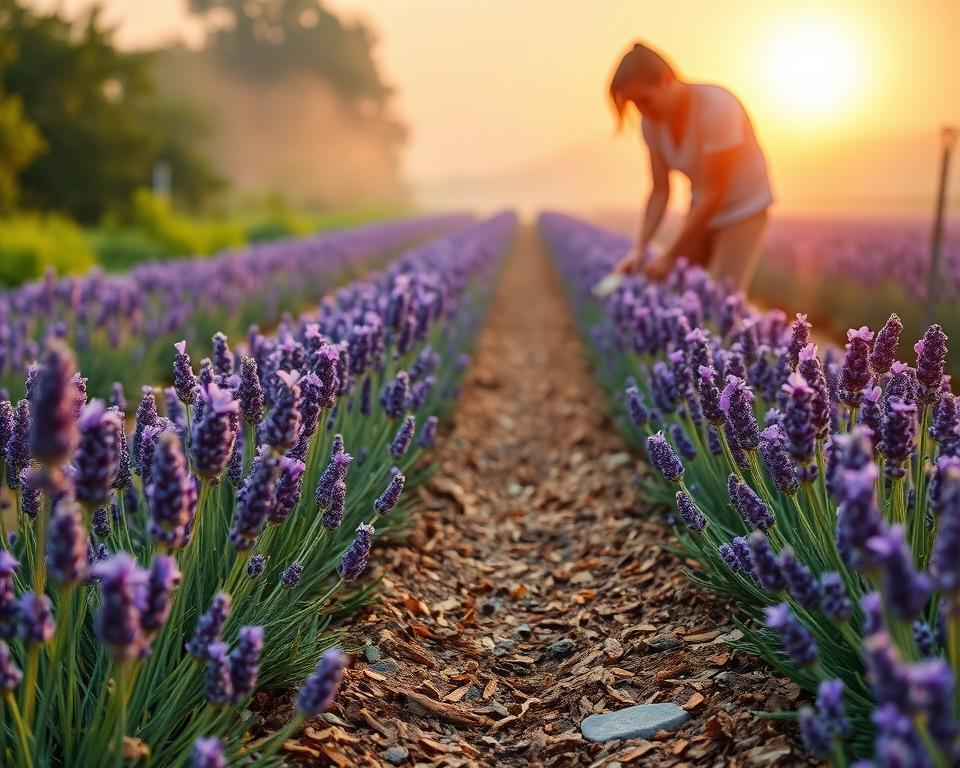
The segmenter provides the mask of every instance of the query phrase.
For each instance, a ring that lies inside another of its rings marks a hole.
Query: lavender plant
[[[376,555],[374,539],[401,523],[404,488],[422,481],[430,469],[416,465],[423,441],[403,433],[403,451],[396,450],[398,425],[432,424],[449,406],[463,371],[459,361],[479,328],[499,256],[513,227],[513,217],[504,214],[406,253],[383,271],[339,289],[311,311],[281,323],[273,337],[253,331],[243,344],[218,335],[213,341],[213,360],[194,377],[187,344],[169,345],[174,387],[167,393],[163,416],[154,389],[145,387],[128,447],[122,410],[86,398],[73,353],[61,340],[46,342],[23,406],[0,406],[5,489],[14,498],[15,530],[3,529],[0,572],[0,763],[32,766],[175,765],[280,765],[276,752],[303,720],[329,706],[345,663],[330,623],[369,599],[375,584],[361,578]],[[258,722],[238,717],[258,689],[291,689],[302,681],[295,717],[284,730],[257,739]],[[377,391],[421,361],[413,381],[432,375],[434,384],[417,402],[405,400],[398,418],[377,407],[364,413],[356,404],[366,381]],[[317,494],[329,455],[334,454],[333,489]],[[362,466],[341,459],[348,447],[367,456]],[[334,496],[339,525],[326,525]],[[403,316],[390,322],[399,300]]]
[[[646,454],[656,477],[647,484],[650,497],[678,507],[678,535],[687,553],[701,567],[689,573],[693,579],[736,600],[742,611],[744,638],[734,644],[759,656],[817,696],[816,705],[799,712],[800,733],[811,753],[839,767],[858,757],[858,766],[951,766],[960,761],[960,688],[954,680],[960,665],[960,419],[945,371],[948,338],[939,326],[931,326],[911,350],[900,348],[902,325],[894,315],[875,333],[866,326],[850,330],[845,353],[817,354],[805,315],[790,323],[779,310],[760,312],[710,279],[704,271],[681,264],[660,286],[630,278],[601,304],[588,291],[626,249],[626,240],[565,216],[545,214],[540,229],[559,264],[593,350],[598,373],[616,399],[620,426]],[[686,382],[673,397],[665,385],[667,370],[673,382]]]

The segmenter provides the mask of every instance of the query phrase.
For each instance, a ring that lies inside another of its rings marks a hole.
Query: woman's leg
[[[765,210],[745,219],[715,232],[709,266],[711,276],[718,282],[725,282],[733,289],[747,293],[762,252],[763,237],[767,222],[767,214]]]

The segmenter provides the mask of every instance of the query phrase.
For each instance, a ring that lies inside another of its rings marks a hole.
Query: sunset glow
[[[792,20],[772,32],[767,43],[766,57],[768,61],[767,84],[770,96],[779,107],[798,119],[809,121],[833,121],[844,118],[849,112],[863,83],[864,62],[855,31],[847,29],[839,23],[814,19]]]

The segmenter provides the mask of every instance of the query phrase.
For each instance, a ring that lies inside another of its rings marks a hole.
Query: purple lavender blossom
[[[186,341],[182,340],[174,344],[176,352],[173,367],[173,385],[177,395],[184,404],[189,405],[194,402],[198,385],[198,380],[192,368],[190,357],[186,351]]]
[[[230,348],[226,335],[219,331],[214,334],[212,339],[213,351],[213,362],[216,373],[226,376],[228,376],[234,373],[234,356]]]
[[[122,382],[115,381],[112,386],[110,398],[108,400],[108,405],[120,411],[126,411],[128,405]]]
[[[425,420],[421,429],[421,433],[418,441],[418,445],[423,448],[428,449],[433,447],[435,443],[437,428],[439,420],[436,415],[430,415]]]
[[[853,606],[846,594],[846,589],[842,578],[838,572],[828,571],[820,575],[820,609],[827,618],[833,621],[842,623],[849,620],[852,615]]]
[[[811,399],[811,420],[816,430],[817,437],[822,439],[828,435],[830,424],[830,411],[831,405],[830,394],[823,368],[817,355],[817,348],[815,344],[808,344],[801,350],[799,358],[798,371],[813,391],[813,395]]]
[[[342,580],[349,581],[356,580],[366,569],[375,531],[372,525],[361,523],[358,528],[355,540],[343,555],[337,567],[337,571]]]
[[[755,568],[752,551],[748,542],[745,538],[738,536],[731,540],[730,545],[736,564],[736,570],[743,576],[752,580],[755,579],[754,573]]]
[[[140,463],[142,455],[142,446],[144,430],[157,424],[159,417],[155,395],[151,387],[144,386],[142,391],[143,395],[137,410],[135,426],[130,445],[132,457],[133,468],[138,474],[142,474],[142,468]]]
[[[76,422],[75,413],[77,388],[72,376],[76,368],[76,360],[71,350],[63,343],[56,341],[48,341],[35,385],[31,406],[30,450],[33,458],[50,467],[58,467],[69,459],[76,442]]]
[[[315,434],[318,428],[323,405],[322,400],[323,396],[322,383],[318,376],[309,370],[298,382],[301,390],[300,412],[301,416],[300,439],[308,438]]]
[[[784,446],[785,442],[782,431],[778,425],[772,425],[762,431],[759,452],[764,467],[771,479],[775,488],[780,492],[789,496],[795,494],[799,489],[799,483],[795,467]]]
[[[17,603],[17,624],[18,636],[25,645],[44,644],[52,638],[55,630],[52,602],[46,595],[37,596],[34,592],[29,591],[22,594]]]
[[[14,583],[14,574],[19,563],[7,549],[0,549],[0,638],[10,639],[16,635],[16,627],[17,607]]]
[[[281,585],[285,588],[292,589],[298,586],[303,572],[303,567],[300,562],[294,561],[288,565],[286,569],[282,572],[281,579]]]
[[[649,412],[644,404],[643,397],[639,390],[635,384],[630,384],[625,391],[626,399],[629,415],[634,425],[639,426],[643,426],[647,421],[649,417]]]
[[[246,423],[254,426],[260,423],[263,416],[264,402],[264,395],[259,375],[256,361],[253,357],[243,356],[240,363],[239,384],[237,391],[237,396],[239,404],[239,410]]]
[[[228,538],[236,550],[248,550],[263,530],[275,509],[277,492],[276,481],[280,468],[280,458],[267,446],[262,446],[249,475],[238,493],[233,525]]]
[[[7,398],[0,400],[0,459],[4,458],[4,451],[13,433],[13,407],[11,403]]]
[[[95,618],[94,625],[97,636],[106,648],[109,655],[115,660],[124,661],[136,658],[144,648],[145,639],[142,634],[140,600],[145,579],[145,575],[130,555],[120,552],[106,560],[93,566],[91,574],[100,580],[101,600],[100,609]]]
[[[933,657],[936,652],[936,640],[933,630],[929,624],[924,621],[916,620],[912,626],[913,636],[921,655],[928,658]]]
[[[387,515],[396,507],[402,493],[405,481],[403,473],[397,472],[392,477],[387,487],[373,505],[376,512],[381,515]]]
[[[234,703],[240,702],[252,693],[255,688],[260,669],[259,664],[264,642],[264,628],[260,626],[245,626],[240,629],[236,648],[229,655],[230,676],[232,685]]]
[[[870,539],[883,533],[881,518],[876,504],[875,487],[878,471],[872,462],[860,468],[844,470],[840,473],[840,502],[837,513],[836,533],[838,550],[846,562],[854,567],[867,566],[875,561],[875,555],[865,546]]]
[[[807,315],[798,313],[795,320],[791,326],[791,336],[786,350],[791,369],[795,370],[798,367],[800,351],[809,343],[809,337],[811,325],[807,320]]]
[[[266,557],[262,554],[255,554],[250,557],[247,566],[247,574],[250,579],[255,579],[263,573],[266,567]]]
[[[819,758],[828,758],[834,754],[834,744],[833,739],[824,722],[810,706],[803,706],[798,712],[798,726],[804,748],[812,755]]]
[[[957,398],[951,393],[947,392],[940,395],[933,409],[929,433],[932,438],[941,444],[941,452],[944,448],[944,444],[951,445],[957,442],[958,438],[957,430],[960,425],[960,411],[957,404]]]
[[[780,569],[785,579],[788,591],[801,607],[812,610],[819,605],[821,598],[821,586],[814,578],[811,572],[803,563],[799,561],[791,548],[786,547],[781,550],[779,557]]]
[[[226,768],[227,764],[227,760],[224,755],[220,739],[215,737],[199,738],[195,740],[191,756],[191,764],[192,768]]]
[[[21,509],[24,515],[32,520],[36,520],[40,514],[41,506],[41,490],[29,469],[25,469],[21,471],[18,483],[21,497]]]
[[[298,712],[305,716],[315,716],[328,709],[336,694],[343,671],[347,664],[347,659],[338,648],[329,648],[321,657],[314,672],[304,681],[297,696],[296,705]]]
[[[200,401],[204,404],[202,416],[194,422],[191,444],[194,471],[202,478],[218,477],[226,467],[232,453],[236,435],[232,427],[231,414],[236,413],[240,407],[229,390],[223,390],[213,382],[200,389]]]
[[[893,703],[901,705],[908,700],[909,686],[906,667],[899,652],[886,631],[878,631],[868,635],[864,641],[864,653],[868,680],[875,698],[880,703]]]
[[[898,526],[894,526],[867,540],[867,549],[872,553],[876,566],[880,568],[884,595],[894,616],[902,620],[914,620],[923,609],[932,591],[932,583],[927,575],[916,570],[912,553],[905,541],[903,529]]]
[[[187,652],[201,661],[207,658],[209,647],[215,642],[219,640],[230,611],[232,600],[228,593],[220,592],[214,596],[208,609],[198,620],[194,633],[190,640],[186,645]]]
[[[703,531],[707,524],[707,520],[688,494],[683,491],[678,491],[675,498],[678,511],[687,529],[695,533],[699,533]]]
[[[954,715],[954,674],[948,662],[942,659],[927,659],[910,665],[908,669],[909,691],[909,708],[925,722],[930,733],[943,754],[956,758],[957,747],[956,741],[960,728]]]
[[[273,510],[270,515],[270,522],[276,524],[284,522],[299,502],[302,494],[302,485],[304,473],[306,468],[304,462],[284,456],[280,460],[279,476],[277,480],[276,495],[276,502]]]
[[[172,432],[165,432],[158,437],[152,462],[151,481],[145,490],[150,516],[148,530],[151,537],[161,545],[178,548],[185,543],[186,529],[191,520],[194,482],[189,472],[179,439]]]
[[[389,453],[395,459],[399,460],[404,456],[413,440],[416,429],[416,421],[414,415],[407,415],[403,422],[397,431],[389,447]]]
[[[786,589],[787,585],[781,566],[770,546],[768,539],[762,531],[756,530],[750,535],[749,540],[753,562],[753,573],[759,584],[765,589],[776,594]]]
[[[149,639],[158,633],[170,615],[173,593],[180,583],[181,574],[174,557],[165,555],[158,555],[152,562],[142,595],[140,622],[141,628]]]
[[[726,417],[721,406],[721,395],[715,383],[715,373],[713,367],[700,365],[698,369],[697,387],[704,416],[710,423],[716,426],[724,423]]]
[[[877,333],[869,359],[871,369],[876,381],[889,372],[892,365],[896,358],[896,354],[903,329],[902,323],[896,314],[892,314]]]
[[[347,489],[345,481],[341,480],[335,480],[330,489],[328,497],[328,504],[322,518],[323,526],[329,530],[335,530],[342,524],[345,513],[346,503]]]
[[[883,425],[883,436],[882,449],[886,457],[885,472],[890,478],[899,478],[904,476],[906,472],[904,465],[912,455],[915,446],[916,434],[917,406],[913,404],[904,402],[900,398],[894,397],[888,400],[888,408]]]
[[[860,328],[848,330],[847,337],[846,354],[840,373],[838,388],[838,398],[847,405],[854,408],[859,406],[862,392],[869,384],[871,376],[869,363],[873,334],[865,325]]]
[[[311,354],[310,361],[312,369],[321,382],[321,405],[323,409],[331,409],[336,403],[337,397],[340,391],[340,385],[338,373],[340,361],[340,351],[338,347],[324,342],[316,352]]]
[[[720,407],[725,415],[737,445],[744,450],[755,450],[759,444],[760,438],[759,429],[752,409],[753,394],[743,379],[730,374],[727,378],[727,383],[720,397]]]
[[[919,386],[919,399],[924,404],[931,404],[939,393],[947,355],[947,336],[939,325],[933,324],[926,331],[923,337],[914,347],[917,357],[916,375]]]
[[[46,550],[47,570],[52,580],[63,585],[76,584],[85,580],[87,567],[87,538],[80,510],[68,499],[63,499],[57,503],[49,521]]]
[[[679,424],[674,423],[670,425],[670,435],[680,455],[688,461],[693,461],[696,457],[696,448],[692,442],[683,431]]]
[[[276,372],[275,376],[279,383],[274,396],[274,402],[261,428],[261,438],[266,444],[281,450],[290,447],[296,443],[301,419],[299,408],[300,399],[299,376],[297,372],[281,371]]]
[[[775,522],[773,514],[765,502],[747,485],[740,480],[734,473],[728,476],[727,488],[730,499],[737,511],[752,529],[766,530],[773,526]]]
[[[315,498],[319,508],[323,510],[329,508],[331,501],[330,497],[335,483],[339,481],[345,482],[348,470],[353,458],[352,455],[342,452],[343,442],[341,437],[339,442],[335,439],[330,459],[318,482],[315,492]]]
[[[389,418],[398,418],[404,415],[408,396],[410,389],[410,381],[407,372],[401,370],[396,375],[394,380],[386,383],[380,397],[380,403]]]
[[[4,456],[6,463],[6,474],[7,482],[11,489],[15,490],[19,488],[21,472],[29,466],[30,458],[31,409],[29,400],[23,399],[18,402],[14,408],[11,434],[5,446]]]
[[[101,506],[109,500],[119,461],[118,431],[122,428],[115,411],[107,411],[102,400],[92,400],[84,409],[79,420],[79,441],[73,462],[76,472],[74,480],[74,492],[77,500],[91,508]]]
[[[951,612],[957,610],[960,593],[960,461],[951,457],[940,457],[934,479],[936,483],[931,482],[931,506],[939,521],[930,562],[930,572],[936,581],[937,589],[945,596],[947,606]]]
[[[125,416],[123,412],[118,410],[112,410],[118,423],[118,429],[116,433],[117,449],[117,465],[112,484],[114,490],[123,491],[132,485],[132,481],[130,455],[126,437]]]
[[[802,467],[808,467],[814,458],[816,429],[812,421],[812,398],[814,393],[800,373],[791,374],[783,388],[787,396],[784,410],[782,426],[786,439],[786,449]]]
[[[0,640],[0,694],[4,694],[9,693],[15,690],[22,680],[23,675],[13,659],[9,647],[6,642]]]
[[[661,431],[647,439],[647,453],[651,466],[655,469],[669,482],[677,483],[682,479],[684,472],[683,464],[665,438]]]
[[[765,615],[766,626],[778,631],[784,653],[788,656],[792,663],[800,667],[808,667],[813,665],[817,659],[818,650],[814,639],[806,628],[796,617],[785,602],[766,608]]]
[[[233,693],[228,645],[224,642],[217,640],[209,644],[205,655],[206,669],[205,697],[208,702],[216,706],[227,706],[233,699]]]

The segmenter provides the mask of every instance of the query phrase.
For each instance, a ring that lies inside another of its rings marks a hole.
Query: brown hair
[[[644,44],[637,42],[622,58],[610,82],[609,93],[617,118],[618,131],[623,126],[626,102],[622,94],[623,89],[630,83],[638,82],[654,86],[665,78],[677,78],[672,66],[661,54]]]

